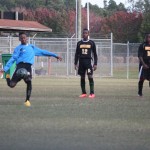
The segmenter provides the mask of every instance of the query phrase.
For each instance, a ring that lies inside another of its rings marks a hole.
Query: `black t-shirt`
[[[77,43],[77,44],[75,56],[75,65],[78,63],[78,59],[92,59],[94,55],[94,65],[97,65],[97,56],[96,47],[94,41],[91,40],[85,41],[82,40]]]
[[[138,51],[138,57],[142,57],[144,61],[147,65],[150,65],[150,45],[146,43],[144,43],[140,45]]]

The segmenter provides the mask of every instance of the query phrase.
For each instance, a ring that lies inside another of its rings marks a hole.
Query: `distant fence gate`
[[[98,39],[92,39],[96,44],[97,51],[98,57],[98,67],[96,71],[94,72],[94,76],[99,77],[105,77],[126,78],[137,78],[138,70],[138,63],[137,52],[139,44],[127,43],[113,43],[113,38],[111,33],[111,36],[106,38]],[[59,55],[63,58],[63,62],[58,62],[55,58],[45,57],[35,57],[35,62],[33,68],[33,75],[36,76],[73,76],[77,75],[77,74],[74,68],[74,57],[76,49],[76,45],[78,41],[78,39],[74,38],[29,38],[29,42],[34,45],[46,50],[57,53]],[[14,49],[20,42],[18,41],[18,37],[0,37],[0,53],[12,53]]]

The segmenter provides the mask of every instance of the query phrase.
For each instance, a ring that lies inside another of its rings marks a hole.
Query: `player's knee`
[[[93,75],[88,75],[88,79],[92,79],[93,77]]]
[[[28,85],[31,85],[31,81],[26,81],[24,82]]]
[[[25,82],[29,88],[32,88],[32,82],[31,81],[27,81]]]
[[[85,79],[85,75],[81,75],[81,79]]]
[[[32,78],[30,77],[28,77],[24,79],[25,83],[31,82]]]
[[[13,88],[17,85],[16,84],[15,82],[10,82],[10,83],[9,87],[12,88]]]

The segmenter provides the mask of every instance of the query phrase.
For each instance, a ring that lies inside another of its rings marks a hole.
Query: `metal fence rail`
[[[139,45],[139,43],[133,44],[135,43],[113,43],[113,39],[112,34],[109,38],[103,39],[92,39],[96,43],[98,58],[98,69],[94,72],[94,76],[99,77],[104,77],[125,78],[137,78],[138,70],[138,63],[137,52]],[[49,76],[75,76],[76,74],[75,70],[74,69],[74,57],[76,49],[76,45],[78,41],[78,39],[74,38],[29,38],[29,43],[34,44],[39,47],[46,50],[57,53],[59,55],[63,58],[63,62],[57,62],[56,58],[42,57],[35,57],[35,62],[33,66],[33,70],[34,76],[40,76],[38,75]],[[20,42],[18,41],[18,37],[0,37],[0,53],[12,53],[14,49]]]

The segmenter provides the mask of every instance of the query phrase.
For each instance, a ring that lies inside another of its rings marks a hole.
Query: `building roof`
[[[0,19],[0,31],[22,31],[37,32],[52,32],[52,29],[45,26],[35,21],[30,21],[14,20],[4,19]]]

